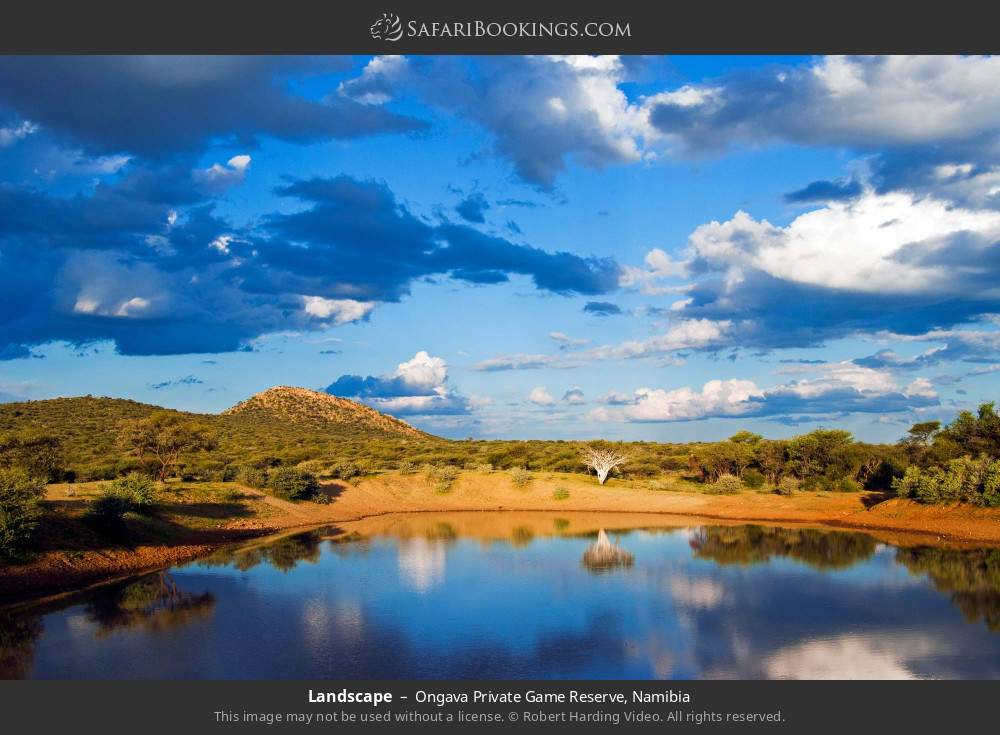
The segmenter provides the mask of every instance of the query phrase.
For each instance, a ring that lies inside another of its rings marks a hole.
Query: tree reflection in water
[[[42,620],[45,615],[83,602],[85,617],[95,625],[94,636],[99,639],[121,630],[145,629],[151,631],[162,631],[182,627],[197,619],[212,615],[216,600],[210,592],[195,594],[181,590],[168,572],[159,572],[123,582],[105,586],[52,603],[43,604],[32,608],[0,610],[0,679],[21,679],[31,675],[36,642],[44,631]]]
[[[991,631],[1000,632],[1000,549],[978,549],[967,551],[929,547],[897,548],[896,560],[914,574],[926,574],[939,592],[949,593],[952,602],[970,622],[983,621]]]
[[[265,545],[223,548],[200,560],[199,564],[206,567],[230,566],[241,571],[247,571],[263,563],[267,564],[283,572],[288,572],[294,569],[300,561],[315,563],[319,561],[321,556],[321,545],[324,535],[322,531],[317,530],[291,536],[284,537],[270,542]]]
[[[787,557],[801,561],[821,570],[848,568],[871,557],[878,545],[875,539],[863,533],[821,531],[813,529],[770,527],[746,525],[705,527],[698,529],[689,542],[696,558],[707,559],[726,565],[750,565],[766,562],[775,557]]]
[[[88,618],[97,625],[96,637],[105,636],[124,628],[142,628],[157,630],[181,627],[195,619],[211,615],[216,601],[210,592],[195,594],[181,590],[168,573],[162,572],[145,576],[123,585],[116,585],[100,589],[87,602],[85,611]]]
[[[634,560],[633,555],[621,548],[618,543],[612,543],[603,528],[599,531],[596,541],[583,553],[582,564],[590,571],[596,573],[602,573],[618,569],[632,567]]]
[[[22,614],[0,611],[0,679],[25,679],[30,673],[35,651],[35,642],[44,630],[39,615]]]

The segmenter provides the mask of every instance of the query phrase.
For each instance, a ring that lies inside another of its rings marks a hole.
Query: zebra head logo
[[[399,40],[403,34],[403,28],[399,16],[393,13],[383,13],[380,19],[371,25],[370,30],[371,37],[376,40],[383,40],[393,42]]]

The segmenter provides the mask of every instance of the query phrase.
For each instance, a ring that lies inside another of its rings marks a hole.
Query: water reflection
[[[230,566],[241,571],[248,571],[262,564],[266,564],[283,572],[291,572],[301,562],[317,563],[321,555],[321,545],[324,535],[322,531],[310,531],[255,545],[228,547],[217,551],[199,560],[199,564],[205,566]]]
[[[124,628],[144,627],[153,630],[160,630],[183,626],[192,620],[212,613],[216,598],[209,592],[195,594],[182,590],[168,573],[162,572],[145,576],[124,584],[105,587],[90,597],[85,607],[86,618],[96,625],[95,636],[102,637]]]
[[[720,564],[752,565],[766,562],[775,557],[787,557],[804,562],[818,569],[845,569],[870,558],[875,552],[877,543],[871,536],[862,533],[821,531],[813,529],[770,527],[749,525],[709,527],[699,529],[689,542],[697,558],[708,559]]]
[[[611,543],[606,532],[602,527],[599,531],[596,541],[584,552],[581,562],[590,571],[598,574],[633,566],[634,556],[620,547],[619,543]]]
[[[656,678],[1000,678],[1000,549],[895,548],[866,534],[755,526],[653,526],[650,519],[590,514],[405,514],[314,531],[222,550],[192,564],[31,607],[0,610],[0,673],[1,677],[110,678]]]
[[[970,551],[958,552],[932,547],[898,548],[895,559],[913,573],[926,574],[932,581],[936,589],[950,594],[951,601],[970,622],[983,621],[991,631],[1000,632],[1000,549],[978,549]]]

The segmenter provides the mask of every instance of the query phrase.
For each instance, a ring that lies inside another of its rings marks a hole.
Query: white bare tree
[[[599,480],[599,484],[603,485],[612,470],[625,464],[627,457],[623,454],[615,450],[609,449],[603,449],[595,447],[587,447],[583,453],[583,463],[590,469],[594,470],[597,475]]]

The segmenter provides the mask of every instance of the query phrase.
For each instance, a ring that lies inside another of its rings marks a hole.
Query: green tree
[[[20,467],[33,477],[39,477],[49,481],[56,481],[61,479],[63,464],[63,455],[61,442],[57,437],[29,430],[0,435],[0,468]]]
[[[44,492],[44,481],[40,478],[31,476],[24,468],[14,468],[0,469],[0,556],[14,557],[28,546],[35,530],[41,513],[39,502]]]
[[[128,452],[141,460],[152,458],[158,465],[158,480],[164,480],[172,468],[178,465],[183,454],[213,449],[215,442],[204,427],[170,412],[161,411],[152,414],[148,418],[126,421],[121,424],[119,432],[119,442]]]

